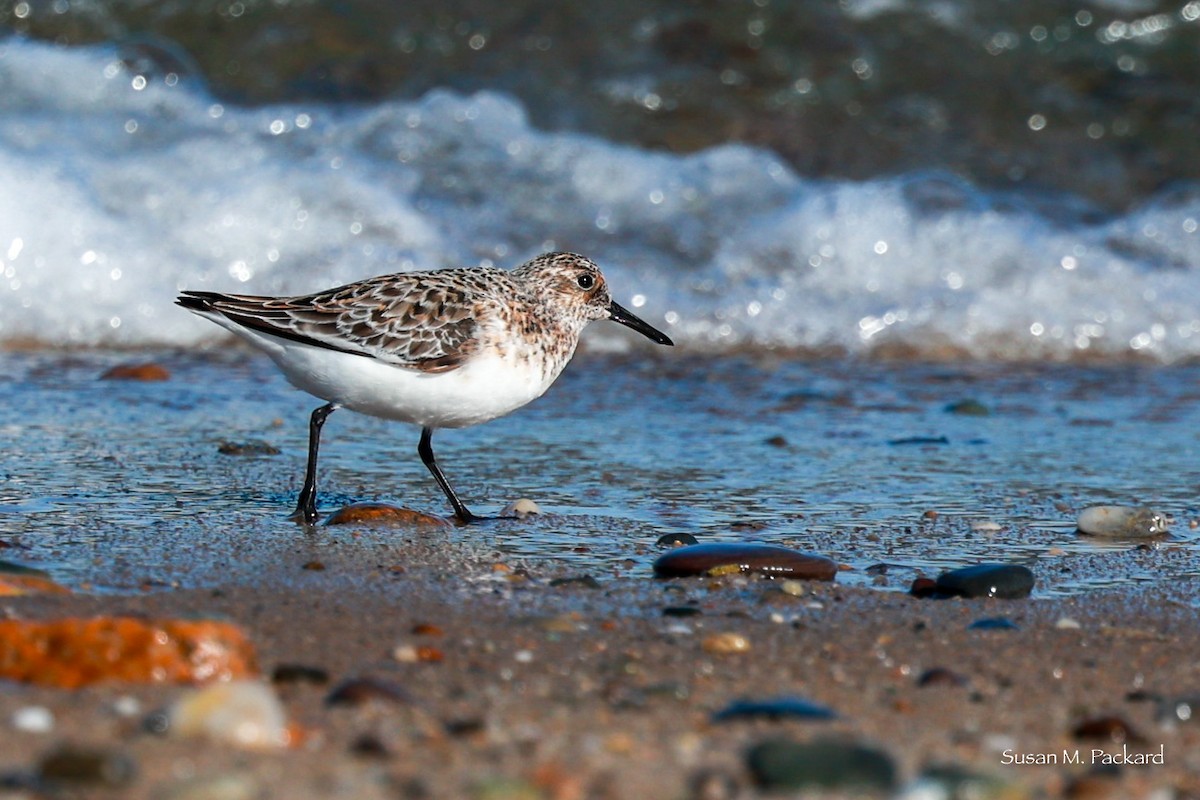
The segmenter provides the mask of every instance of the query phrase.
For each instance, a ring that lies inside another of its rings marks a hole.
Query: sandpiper
[[[184,291],[176,303],[228,329],[268,354],[293,385],[327,402],[311,412],[306,476],[292,519],[308,525],[316,523],[316,476],[320,433],[327,416],[339,407],[421,426],[418,453],[448,499],[460,523],[479,521],[459,498],[435,460],[430,441],[434,429],[467,427],[501,417],[543,395],[574,354],[581,332],[590,321],[607,318],[632,328],[658,344],[673,345],[671,339],[612,300],[606,281],[596,264],[584,256],[562,252],[541,255],[511,271],[493,268],[446,269],[379,276],[312,294],[287,298]]]

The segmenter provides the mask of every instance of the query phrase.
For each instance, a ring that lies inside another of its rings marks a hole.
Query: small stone
[[[889,440],[888,444],[894,446],[916,446],[939,445],[949,445],[949,439],[945,436],[915,436],[911,437],[905,437]]]
[[[984,533],[992,533],[1002,531],[1002,526],[994,521],[986,520],[980,521],[972,522],[970,525],[971,530]]]
[[[1077,630],[1082,628],[1081,624],[1075,619],[1068,617],[1060,617],[1055,623],[1055,628],[1061,630]]]
[[[419,526],[452,528],[451,523],[444,518],[410,509],[382,503],[363,502],[348,505],[336,511],[325,520],[325,525],[366,524],[391,527]]]
[[[330,706],[360,706],[372,701],[380,701],[393,704],[406,704],[411,701],[407,692],[396,683],[376,678],[366,677],[347,679],[334,688],[326,698],[325,703]]]
[[[688,546],[698,544],[697,538],[691,534],[681,532],[677,533],[664,534],[657,539],[655,546],[661,548]]]
[[[103,681],[124,681],[142,683],[193,683],[251,677],[258,674],[253,648],[243,631],[232,623],[198,620],[148,620],[120,617],[99,617],[90,619],[72,618],[50,621],[0,620],[0,678],[72,689]]]
[[[100,376],[102,380],[160,381],[164,381],[170,378],[170,372],[161,365],[153,363],[128,363],[114,366],[106,371]]]
[[[945,405],[944,409],[945,413],[968,416],[988,416],[990,412],[987,406],[974,399],[966,399]]]
[[[236,442],[226,441],[218,444],[218,454],[243,457],[257,457],[278,455],[280,450],[267,442],[256,440],[244,442]]]
[[[966,677],[947,668],[936,667],[925,670],[917,679],[916,683],[918,687],[934,687],[938,686],[961,687],[967,685],[968,681]]]
[[[291,737],[283,707],[275,693],[268,684],[258,681],[233,681],[187,692],[174,703],[168,713],[168,734],[176,738],[203,738],[244,749],[267,750],[285,747],[291,743]]]
[[[536,502],[527,498],[521,498],[506,505],[501,512],[501,517],[510,517],[523,518],[530,515],[537,515],[543,512]]]
[[[706,652],[724,655],[750,652],[751,646],[749,639],[741,634],[733,632],[722,632],[706,636],[702,642],[702,647]]]
[[[767,791],[792,790],[822,788],[849,792],[862,790],[888,792],[895,788],[897,780],[897,767],[886,753],[856,743],[833,740],[818,740],[802,744],[788,738],[770,738],[751,746],[746,756],[747,766],[757,785]]]
[[[327,671],[321,668],[297,664],[280,664],[272,671],[271,678],[272,683],[280,684],[299,683],[307,683],[315,685],[325,685],[329,680],[329,675]]]
[[[1120,717],[1111,715],[1091,718],[1082,721],[1076,725],[1072,732],[1076,738],[1083,739],[1109,741],[1115,744],[1132,743],[1140,743],[1145,741],[1144,737],[1137,733],[1127,721]]]
[[[788,441],[784,436],[776,434],[770,437],[765,440],[764,443],[769,446],[779,448],[784,448],[788,446]]]
[[[1156,715],[1159,722],[1165,725],[1172,725],[1180,723],[1194,723],[1200,720],[1200,695],[1165,698],[1159,700]]]
[[[52,594],[69,594],[71,590],[47,578],[34,575],[8,574],[0,574],[0,597],[9,596],[22,596]]]
[[[1105,538],[1144,538],[1158,536],[1168,533],[1169,517],[1148,507],[1134,507],[1111,505],[1102,505],[1085,508],[1077,517],[1077,530],[1082,534]]]
[[[1018,630],[1019,626],[1008,618],[1004,617],[991,617],[976,620],[968,626],[968,630]]]
[[[85,787],[118,788],[128,785],[136,775],[136,767],[132,759],[125,755],[107,750],[65,745],[51,752],[39,762],[37,773],[41,781],[50,784],[67,784],[80,789]]]
[[[53,732],[55,721],[53,713],[47,708],[40,706],[28,706],[19,709],[13,713],[10,720],[13,728],[21,732],[42,734]]]
[[[308,571],[323,571],[327,568],[324,563],[316,560],[312,560],[304,563],[301,569]]]
[[[211,776],[207,775],[186,780],[171,786],[161,793],[162,800],[259,800],[268,795],[252,775],[241,773],[228,773]]]
[[[714,576],[727,574],[752,572],[771,577],[830,581],[834,580],[838,571],[837,564],[828,558],[779,546],[753,543],[709,543],[677,548],[662,555],[653,564],[654,573],[660,577]]]
[[[666,617],[682,617],[699,616],[703,613],[700,608],[693,606],[669,606],[663,608],[662,615]]]
[[[554,588],[565,587],[572,588],[599,589],[603,586],[593,575],[583,575],[556,578],[549,580],[549,586]]]
[[[936,520],[940,515],[937,510],[930,509],[922,513],[922,518],[928,520]]]
[[[738,700],[712,715],[712,722],[722,722],[739,719],[758,718],[773,719],[828,720],[838,718],[836,712],[826,706],[798,697],[787,696],[762,700]]]
[[[1035,581],[1032,571],[1021,565],[997,563],[986,563],[950,571],[939,576],[936,582],[936,591],[942,595],[965,597],[969,598],[990,597],[1005,599],[1017,599],[1029,596],[1034,586]]]

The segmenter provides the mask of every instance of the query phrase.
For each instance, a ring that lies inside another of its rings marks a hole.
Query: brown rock
[[[825,557],[779,546],[753,543],[711,543],[680,547],[666,553],[654,561],[653,570],[661,577],[718,576],[723,574],[753,572],[772,577],[832,581],[838,572],[836,563]]]
[[[41,594],[62,594],[71,593],[69,589],[47,578],[34,575],[0,574],[0,596],[19,596]]]
[[[145,683],[195,683],[253,677],[259,674],[253,649],[242,629],[230,623],[213,621],[169,620],[150,621],[118,617],[100,617],[88,619],[72,618],[50,621],[0,620],[0,678],[63,688],[76,688],[106,681]]]
[[[102,380],[165,381],[171,377],[169,371],[161,365],[153,363],[143,363],[139,364],[122,364],[112,367],[101,375]]]
[[[363,502],[351,504],[340,509],[329,516],[326,521],[326,525],[353,524],[367,524],[387,526],[418,526],[451,527],[451,523],[444,518],[410,509],[382,503]]]

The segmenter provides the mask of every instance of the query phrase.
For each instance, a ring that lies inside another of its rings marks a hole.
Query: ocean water
[[[1035,569],[1039,597],[1187,580],[1200,574],[1196,448],[1200,438],[1200,371],[1196,367],[940,365],[735,357],[672,358],[653,352],[580,355],[544,397],[512,415],[471,429],[439,432],[433,440],[440,463],[472,511],[489,516],[522,496],[537,501],[543,515],[451,530],[421,531],[351,526],[303,528],[287,521],[302,479],[312,398],[288,386],[266,357],[245,349],[206,353],[189,350],[137,352],[169,369],[172,378],[158,382],[100,380],[106,368],[131,358],[126,351],[0,353],[0,386],[6,399],[0,438],[0,558],[47,570],[66,584],[104,593],[265,581],[303,582],[303,564],[318,560],[349,581],[408,562],[415,548],[436,548],[440,568],[460,577],[487,575],[494,560],[527,567],[540,579],[583,574],[651,580],[658,537],[685,531],[704,541],[762,541],[824,554],[846,566],[838,582],[902,592],[915,577],[984,561],[1016,561]],[[329,418],[323,439],[319,505],[324,514],[353,501],[385,502],[448,515],[446,501],[416,454],[417,428],[340,411]],[[1077,513],[1095,504],[1149,505],[1172,518],[1169,535],[1151,540],[1090,538],[1075,531]],[[266,443],[276,455],[238,456],[219,452],[224,443]],[[950,414],[946,406],[973,399],[987,414]]]
[[[600,262],[619,301],[676,339],[673,351],[654,351],[616,325],[592,325],[581,355],[546,397],[510,418],[438,437],[438,452],[460,491],[485,510],[528,495],[551,512],[534,520],[445,535],[448,557],[493,552],[577,571],[647,575],[658,535],[687,530],[706,540],[760,539],[824,552],[850,567],[840,580],[901,590],[914,575],[983,560],[1022,560],[1036,568],[1040,593],[1071,593],[1194,577],[1200,349],[1200,5],[1147,0],[1022,4],[849,0],[835,4],[616,2],[601,16],[576,3],[312,3],[281,0],[145,4],[0,2],[0,472],[2,553],[98,591],[258,578],[255,565],[321,558],[328,547],[370,547],[397,559],[405,541],[386,531],[298,535],[282,518],[295,499],[312,400],[289,388],[265,358],[230,346],[219,329],[171,304],[179,289],[298,294],[389,271],[487,264],[510,267],[551,248],[580,251]],[[324,457],[326,505],[378,499],[441,512],[443,501],[414,454],[416,431],[347,413],[332,418]],[[1074,515],[1092,503],[1150,504],[1175,518],[1170,537],[1148,544],[1080,538]],[[98,381],[105,367],[128,359],[164,362],[173,379],[153,384]],[[217,453],[219,442],[260,439],[282,450],[276,457],[240,459]],[[946,405],[969,398],[987,406],[983,418],[947,414]]]
[[[1174,184],[1115,212],[1100,214],[1085,201],[1048,203],[1042,193],[984,186],[940,169],[917,169],[856,180],[808,177],[772,149],[732,141],[685,153],[613,141],[587,132],[539,129],[518,97],[500,92],[435,89],[419,97],[349,103],[312,100],[248,106],[222,102],[199,80],[137,68],[113,45],[66,47],[14,36],[0,42],[0,343],[120,346],[198,345],[217,341],[220,331],[170,305],[180,288],[297,294],[388,271],[480,264],[513,266],[542,251],[565,248],[589,254],[605,268],[619,301],[668,331],[685,351],[723,353],[747,348],[1005,360],[1144,357],[1165,364],[1200,355],[1200,193],[1193,184]],[[612,349],[626,344],[618,334],[598,331],[591,343]]]

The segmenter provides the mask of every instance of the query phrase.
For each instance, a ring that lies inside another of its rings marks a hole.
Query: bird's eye
[[[586,290],[591,288],[594,286],[595,280],[591,274],[583,273],[578,276],[577,283],[579,287]]]

